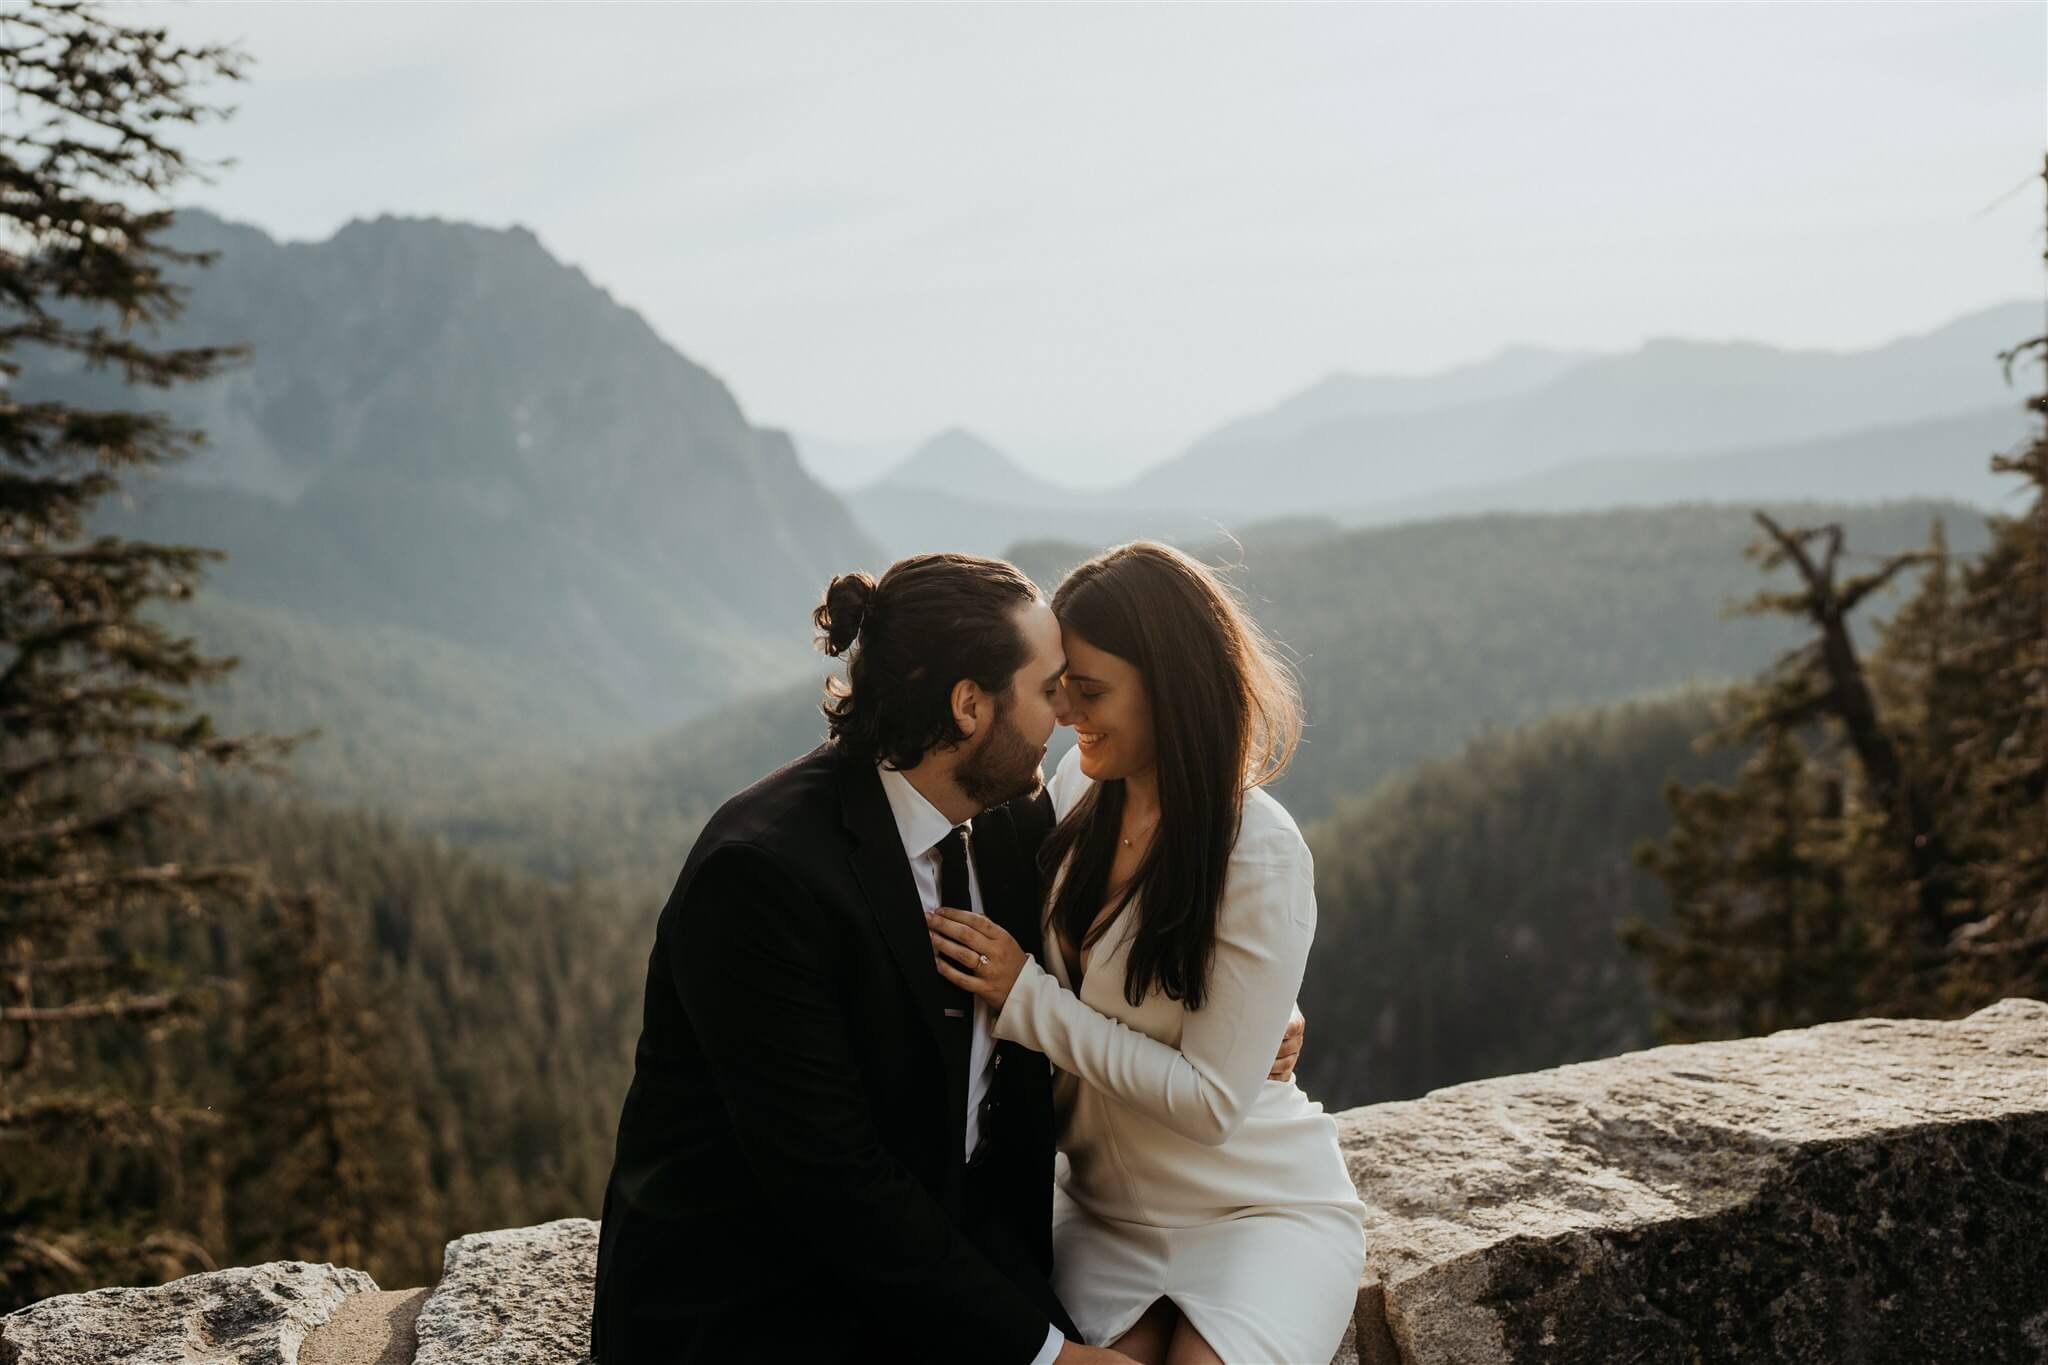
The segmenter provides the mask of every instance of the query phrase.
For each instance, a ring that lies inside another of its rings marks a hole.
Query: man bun
[[[857,571],[835,577],[827,588],[823,601],[811,615],[818,634],[818,646],[830,657],[840,657],[854,644],[870,611],[877,582],[866,572]]]
[[[1035,584],[1011,563],[963,554],[923,554],[897,561],[877,581],[864,572],[835,577],[813,617],[822,650],[836,658],[850,649],[843,675],[826,678],[821,706],[832,742],[847,756],[900,769],[914,768],[933,747],[965,741],[952,713],[952,693],[961,680],[971,680],[1001,703],[1031,651],[1015,613],[1042,596]]]

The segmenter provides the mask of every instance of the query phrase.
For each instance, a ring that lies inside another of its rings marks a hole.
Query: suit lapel
[[[955,1126],[964,1125],[968,1045],[971,1020],[947,1017],[948,984],[939,976],[908,859],[879,778],[872,766],[850,760],[842,763],[841,784],[844,825],[856,842],[848,856],[851,872],[912,997],[945,1062],[950,1115]]]
[[[1008,807],[987,813],[975,821],[972,845],[977,879],[984,910],[1031,954],[1038,955],[1041,934],[1036,864],[1020,847],[1014,816]]]

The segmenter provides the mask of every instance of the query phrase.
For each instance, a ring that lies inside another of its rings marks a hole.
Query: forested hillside
[[[1310,819],[1414,762],[1451,753],[1483,727],[1515,725],[1561,709],[1624,699],[1652,689],[1746,675],[1794,640],[1796,629],[1780,622],[1722,617],[1723,606],[1750,595],[1757,575],[1740,553],[1755,532],[1748,507],[1697,504],[1562,515],[1493,515],[1351,532],[1305,541],[1247,542],[1233,576],[1265,630],[1299,656],[1310,723],[1293,768],[1276,790],[1296,813]],[[1945,517],[1953,550],[1973,554],[1987,543],[1982,513],[1954,505],[1899,503],[1874,506],[1810,505],[1778,508],[1793,521],[1842,519],[1859,550],[1875,553],[1924,545],[1933,519]],[[1020,563],[1048,584],[1084,555],[1079,547],[1019,547]]]
[[[1394,777],[1305,831],[1315,856],[1319,920],[1301,1003],[1311,1027],[1301,1075],[1308,1092],[1332,1108],[1414,1096],[1456,1082],[1620,1053],[1652,1041],[1644,972],[1622,947],[1617,928],[1632,914],[1660,922],[1667,897],[1657,880],[1635,864],[1633,847],[1668,828],[1662,784],[1718,779],[1734,771],[1739,753],[1697,753],[1693,742],[1710,728],[1713,694],[1695,692],[1568,713],[1519,730],[1495,731]]]
[[[134,917],[102,942],[103,951],[166,961],[186,980],[214,979],[213,1004],[159,1048],[112,1024],[80,1034],[77,1082],[209,1109],[225,1122],[194,1135],[176,1182],[143,1181],[148,1165],[103,1167],[102,1180],[135,1179],[134,1201],[197,1233],[222,1263],[253,1263],[314,1250],[291,1240],[299,1203],[349,1207],[362,1192],[334,1182],[373,1182],[381,1199],[368,1221],[367,1269],[386,1286],[432,1282],[444,1240],[468,1231],[597,1212],[631,1060],[653,913],[589,886],[535,879],[402,831],[388,817],[213,792],[198,831],[159,833],[147,852],[158,858],[260,860],[277,886],[318,896],[322,931],[337,963],[324,1019],[312,991],[295,987],[260,1011],[257,997],[301,964],[304,930],[267,923],[279,900],[201,925],[176,912]],[[313,1111],[326,1104],[359,1111],[339,1132],[344,1166],[263,1198],[237,1187],[235,1172],[269,1172],[289,1154]],[[317,1071],[301,1068],[252,1084],[252,1065],[275,1060],[276,1043],[257,1047],[251,1030],[271,1027],[288,1036],[319,1026],[368,1064],[342,1095],[326,1093]],[[17,1165],[0,1182],[36,1183],[33,1169]],[[269,1093],[289,1082],[297,1094]]]
[[[615,738],[675,723],[803,660],[777,623],[800,618],[828,576],[881,558],[837,497],[802,470],[786,435],[752,426],[723,381],[679,352],[580,271],[553,258],[530,231],[391,217],[350,223],[323,242],[278,242],[258,230],[187,209],[167,237],[180,250],[218,252],[208,271],[172,268],[169,278],[190,290],[184,315],[163,330],[166,343],[248,346],[247,363],[146,401],[207,435],[206,448],[152,480],[132,479],[94,522],[115,533],[226,550],[208,583],[214,593],[325,625],[398,628],[448,643],[556,707],[541,729],[577,729],[599,722]],[[15,385],[21,395],[93,405],[134,401],[114,374],[82,370],[62,355],[34,355]]]
[[[1751,591],[1757,576],[1740,554],[1754,527],[1743,508],[1702,505],[1555,516],[1500,516],[1350,532],[1312,523],[1274,525],[1231,547],[1195,547],[1240,566],[1231,571],[1262,625],[1297,656],[1306,687],[1309,726],[1293,767],[1274,790],[1304,822],[1419,761],[1449,754],[1487,727],[1506,728],[1552,713],[1696,681],[1728,680],[1754,671],[1797,637],[1786,622],[1722,618],[1721,608]],[[485,848],[535,870],[624,876],[644,896],[666,890],[700,821],[726,796],[823,739],[817,682],[776,690],[652,741],[563,764],[542,763],[429,820],[452,840]],[[1854,542],[1873,551],[1921,545],[1934,518],[1945,516],[1953,548],[1972,552],[1984,545],[1984,517],[1973,509],[1927,504],[1788,508],[1787,516],[1845,520]],[[1088,552],[1077,546],[1040,543],[1013,547],[1012,556],[1048,589]]]

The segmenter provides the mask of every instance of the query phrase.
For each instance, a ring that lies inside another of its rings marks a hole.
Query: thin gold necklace
[[[1155,816],[1154,820],[1147,825],[1144,830],[1140,831],[1140,835],[1149,834],[1153,828],[1157,825],[1159,817]],[[1121,841],[1123,846],[1127,848],[1134,846],[1133,837],[1129,835],[1123,835]]]

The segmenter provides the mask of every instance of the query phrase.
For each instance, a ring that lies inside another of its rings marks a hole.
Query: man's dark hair
[[[1042,596],[1037,586],[1015,566],[1004,561],[951,553],[914,556],[894,563],[878,582],[863,571],[834,578],[813,617],[819,648],[832,657],[848,656],[847,677],[829,679],[822,708],[832,740],[851,756],[884,762],[896,769],[913,768],[932,747],[965,739],[952,716],[951,694],[958,681],[969,679],[1002,701],[1027,658],[1028,646],[1014,618],[1015,610]]]

